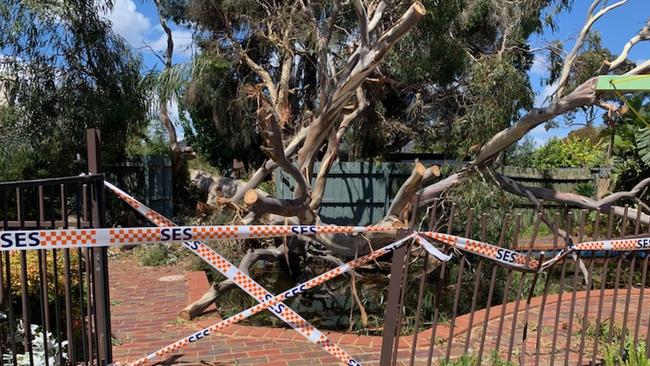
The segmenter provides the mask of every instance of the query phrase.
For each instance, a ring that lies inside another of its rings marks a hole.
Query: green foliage
[[[512,121],[519,117],[519,111],[531,108],[533,103],[532,92],[526,73],[517,67],[517,63],[522,61],[517,59],[517,54],[506,57],[502,56],[485,57],[479,61],[475,62],[471,70],[470,81],[466,96],[472,106],[454,123],[452,128],[453,140],[457,142],[458,153],[462,156],[470,152],[471,147],[486,141],[499,131],[509,126]]]
[[[628,190],[639,181],[650,175],[650,106],[642,95],[628,98],[625,101],[630,110],[621,118],[615,121],[615,125],[603,130],[603,139],[613,143],[613,155],[612,178],[617,190]]]
[[[134,253],[140,264],[144,266],[164,266],[177,264],[181,257],[178,252],[179,248],[173,247],[168,244],[151,244],[149,245],[144,245],[138,246],[134,249]]]
[[[3,148],[1,165],[5,166],[11,161],[10,169],[4,170],[1,178],[29,178],[80,173],[72,163],[76,154],[85,155],[85,129],[93,127],[102,129],[104,162],[109,164],[122,159],[129,136],[140,134],[146,124],[145,115],[146,108],[144,93],[140,86],[140,59],[134,57],[122,39],[114,35],[109,24],[102,15],[111,9],[111,3],[100,0],[77,0],[61,2],[44,2],[9,0],[0,3],[0,48],[7,57],[3,58],[3,86],[7,92],[7,106],[0,116],[0,131],[11,130],[10,134],[0,133],[0,144]]]
[[[542,169],[568,167],[580,167],[591,168],[601,166],[606,162],[604,148],[599,144],[594,144],[589,140],[576,137],[569,137],[564,139],[552,138],[544,145],[534,151],[531,157],[531,166],[537,168]]]
[[[484,364],[490,366],[514,366],[515,363],[506,360],[499,354],[498,350],[493,350],[490,354],[489,358],[486,363],[481,363],[477,356],[473,355],[463,354],[459,358],[450,360],[444,360],[440,362],[440,366],[478,366]]]
[[[167,137],[167,134],[159,121],[152,121],[149,132],[143,136],[134,136],[130,137],[125,148],[127,155],[131,157],[150,156],[165,156],[170,154],[170,148]]]
[[[189,112],[192,121],[181,118],[187,143],[202,155],[208,163],[223,170],[231,168],[233,159],[238,159],[248,165],[256,165],[261,162],[264,155],[259,150],[261,142],[256,130],[255,106],[241,93],[237,71],[229,61],[221,56],[206,53],[199,57],[204,60],[195,64],[201,68],[194,68],[191,80],[187,87],[181,107]]]
[[[627,336],[622,354],[619,353],[619,345],[615,343],[606,346],[603,362],[604,366],[650,366],[650,359],[648,359],[644,342],[639,342],[635,345],[631,338]]]

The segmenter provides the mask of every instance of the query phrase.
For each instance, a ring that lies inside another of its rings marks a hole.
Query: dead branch
[[[600,200],[596,200],[573,193],[561,192],[546,188],[529,187],[518,184],[521,188],[517,189],[515,185],[511,184],[506,184],[502,187],[507,191],[514,194],[526,197],[526,195],[522,194],[522,190],[527,191],[535,198],[545,200],[552,201],[580,208],[594,210],[599,209],[604,213],[609,213],[611,210],[615,216],[622,217],[625,215],[625,208],[613,205],[623,199],[634,199],[646,187],[650,184],[650,178],[645,178],[629,191],[624,191],[613,193]],[[636,220],[637,214],[637,209],[627,209],[627,219]],[[639,216],[642,224],[650,224],[650,215],[643,213]]]
[[[411,175],[400,188],[396,194],[386,214],[385,219],[392,217],[399,217],[404,210],[412,201],[414,196],[419,189],[423,178],[427,170],[425,166],[418,161],[416,161]]]
[[[641,30],[625,44],[621,52],[617,58],[610,62],[605,61],[605,65],[607,66],[607,70],[611,72],[622,64],[627,58],[631,49],[638,43],[642,41],[646,41],[650,40],[650,18]]]
[[[341,141],[347,130],[351,122],[355,120],[365,109],[369,104],[365,98],[362,88],[357,89],[357,108],[352,112],[344,116],[338,130],[332,129],[325,154],[321,162],[311,197],[310,207],[314,210],[319,207],[322,201],[327,179],[327,175],[337,157]]]
[[[626,3],[628,0],[622,0],[606,7],[594,14],[595,9],[603,0],[594,0],[589,9],[587,15],[587,19],[572,49],[565,59],[564,63],[555,94],[556,97],[562,97],[564,89],[568,80],[571,69],[573,66],[586,37],[594,23],[600,18],[608,12]]]

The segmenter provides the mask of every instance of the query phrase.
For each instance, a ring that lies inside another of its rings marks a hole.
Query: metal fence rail
[[[106,268],[101,261],[106,252],[101,248],[92,249],[6,252],[0,253],[0,308],[5,318],[0,327],[0,354],[4,364],[28,363],[32,365],[71,364],[103,364],[110,361],[110,321],[98,311],[107,307],[105,301],[108,297],[106,284],[97,279],[106,277]],[[0,222],[3,231],[31,229],[87,228],[103,226],[103,175],[0,183]],[[30,245],[29,238],[24,238],[24,245]],[[98,303],[100,298],[104,303]]]
[[[393,257],[385,326],[381,365],[395,365],[398,359],[410,365],[433,365],[463,356],[474,358],[474,362],[486,362],[491,356],[519,364],[579,365],[600,363],[605,354],[629,357],[630,345],[645,345],[646,354],[650,347],[650,310],[647,277],[648,257],[645,252],[609,253],[584,252],[558,262],[542,273],[525,273],[500,266],[493,262],[465,252],[456,252],[453,261],[437,263],[427,253],[411,252],[405,248]],[[505,218],[499,232],[488,238],[488,224],[493,218],[486,214],[478,214],[470,210],[461,213],[454,204],[446,205],[435,202],[426,221],[431,230],[472,237],[510,248],[523,241],[522,214]],[[564,210],[545,219],[570,234],[573,242],[620,237],[649,232],[648,222],[642,223],[640,211],[633,220],[583,210],[574,212]],[[532,249],[544,222],[538,213],[526,234],[528,259],[533,255]],[[565,239],[556,233],[552,237],[552,250],[534,255],[548,259],[554,255],[553,251],[565,247]]]

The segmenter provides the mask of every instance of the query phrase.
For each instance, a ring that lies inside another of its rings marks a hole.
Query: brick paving
[[[141,267],[132,259],[127,257],[110,260],[111,318],[115,345],[113,350],[115,361],[125,361],[137,359],[219,320],[215,311],[189,323],[176,317],[182,308],[202,294],[209,284],[203,272],[185,272],[182,267]],[[552,339],[556,337],[558,346],[555,352],[557,364],[564,364],[567,339],[571,339],[568,354],[568,364],[576,364],[579,357],[578,349],[582,340],[580,331],[587,297],[584,292],[577,292],[572,312],[570,292],[563,295],[559,315],[559,327],[554,327],[559,296],[550,294],[543,309],[542,325],[538,326],[542,298],[532,298],[528,312],[528,326],[525,327],[525,298],[520,303],[515,313],[516,302],[505,305],[504,317],[500,325],[501,306],[475,312],[471,326],[471,336],[466,348],[470,354],[477,354],[481,345],[483,322],[488,319],[484,348],[485,359],[496,347],[498,342],[502,357],[529,364],[534,362],[538,350],[541,364],[548,364],[553,354]],[[161,365],[339,365],[318,346],[306,342],[295,330],[235,325],[206,339],[190,345],[163,361]],[[365,365],[378,365],[382,338],[331,332],[327,335]],[[641,291],[633,288],[629,297],[627,327],[633,331],[638,323],[640,340],[645,340],[648,330],[650,305],[642,304],[641,319],[636,319]],[[583,338],[588,355],[583,357],[582,364],[589,363],[594,343],[594,335],[600,292],[596,290],[589,295],[587,318],[588,330]],[[470,327],[470,315],[456,317],[451,350],[452,359],[464,353],[467,332]],[[426,365],[432,329],[427,329],[418,335],[415,365]],[[446,324],[438,324],[433,355],[440,356],[446,351],[450,327]],[[614,315],[618,329],[622,328],[627,291],[619,288]],[[603,297],[601,323],[609,322],[614,296],[613,290],[606,290]],[[409,364],[412,337],[401,337],[398,364]],[[522,348],[523,329],[527,329],[527,339]],[[541,331],[540,344],[537,346],[537,331]],[[518,322],[513,328],[513,319],[516,313]],[[644,299],[650,299],[650,291],[646,291]],[[514,328],[513,346],[509,343]]]

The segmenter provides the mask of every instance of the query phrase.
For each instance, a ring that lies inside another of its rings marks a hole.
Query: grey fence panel
[[[349,162],[340,162],[331,168],[325,190],[323,202],[320,209],[320,216],[326,223],[341,224],[366,225],[380,220],[386,213],[392,198],[410,174],[412,169],[412,163]],[[548,188],[568,192],[574,192],[582,184],[592,184],[595,192],[599,171],[582,168],[564,168],[543,170],[506,166],[499,168],[499,172],[527,186]],[[292,192],[295,185],[294,180],[285,172],[277,171],[275,175],[276,196],[280,198],[292,198]],[[521,206],[529,207],[531,203],[521,198]],[[314,181],[320,164],[316,164],[312,181]]]
[[[380,220],[385,214],[390,203],[390,199],[410,173],[413,164],[397,163],[345,162],[334,165],[330,171],[319,214],[325,222],[335,224],[345,224],[366,225]],[[276,195],[281,198],[291,198],[295,182],[286,172],[278,172],[275,176]],[[319,164],[315,165],[314,172],[318,171]],[[315,172],[311,182],[315,180]]]
[[[168,217],[173,217],[173,193],[172,166],[170,157],[166,156],[144,156],[137,159],[127,161],[119,165],[106,167],[108,181],[115,184],[120,188],[131,194],[153,209]]]

